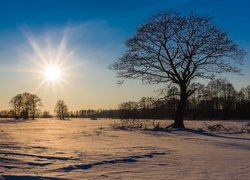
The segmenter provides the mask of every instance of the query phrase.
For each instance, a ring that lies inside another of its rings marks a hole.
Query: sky
[[[42,100],[44,106],[42,110],[53,111],[57,99],[64,99],[70,110],[89,109],[116,109],[121,102],[130,101],[137,101],[144,96],[156,96],[156,90],[165,85],[147,85],[137,80],[126,81],[122,86],[117,85],[116,73],[107,68],[126,50],[124,44],[125,40],[132,36],[138,27],[153,14],[163,10],[173,9],[183,14],[192,13],[212,17],[215,24],[228,33],[230,38],[234,40],[247,53],[242,70],[243,75],[221,75],[229,79],[237,89],[250,84],[250,54],[250,20],[250,2],[246,0],[144,0],[128,0],[124,1],[106,0],[93,0],[89,1],[81,0],[21,0],[2,0],[0,8],[0,80],[1,85],[0,102],[0,110],[9,109],[9,102],[12,97],[20,93],[28,92],[37,94]],[[59,81],[49,81],[44,72],[48,64],[55,64],[60,67],[61,75]]]

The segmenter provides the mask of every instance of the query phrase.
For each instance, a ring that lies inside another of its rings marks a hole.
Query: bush
[[[120,122],[115,122],[112,124],[111,125],[112,128],[117,129],[124,129],[122,130],[129,129],[139,129],[143,130],[150,129],[161,129],[162,127],[161,123],[156,121],[157,120],[146,120],[130,119],[121,119]]]
[[[250,133],[250,122],[249,122],[241,128],[242,133],[243,132]]]

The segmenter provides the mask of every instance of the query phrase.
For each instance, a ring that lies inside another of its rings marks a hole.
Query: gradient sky
[[[172,9],[180,12],[184,14],[191,13],[213,17],[213,22],[220,27],[248,53],[242,68],[243,76],[233,75],[223,75],[223,77],[227,77],[234,85],[236,89],[250,84],[250,64],[249,60],[250,46],[250,23],[249,19],[250,15],[250,2],[247,0],[192,0],[130,0],[123,1],[111,0],[93,0],[89,1],[81,0],[43,0],[39,1],[29,0],[2,0],[0,7],[0,80],[1,84],[0,105],[0,110],[9,109],[8,103],[11,98],[19,93],[27,92],[36,93],[43,101],[44,106],[41,110],[49,110],[52,112],[57,99],[64,99],[68,105],[70,110],[93,108],[94,109],[101,109],[117,108],[119,103],[130,100],[138,100],[143,96],[149,96],[156,95],[155,92],[159,86],[142,85],[140,81],[134,80],[127,81],[120,88],[116,83],[115,72],[111,71],[107,67],[119,57],[124,50],[124,41],[131,36],[132,36],[138,26],[142,24],[149,16],[161,10]],[[62,59],[69,58],[64,61],[62,66],[63,72],[63,81],[57,84],[54,84],[46,82],[42,84],[45,77],[38,73],[42,70],[39,53],[50,61],[59,54]]]

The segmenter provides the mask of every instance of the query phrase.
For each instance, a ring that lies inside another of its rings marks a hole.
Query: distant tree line
[[[196,91],[188,98],[187,107],[185,113],[185,119],[246,119],[250,119],[250,85],[243,87],[237,91],[231,83],[226,79],[220,79],[211,80],[206,86],[200,83],[194,83],[190,85]],[[58,119],[72,118],[118,118],[125,119],[129,118],[142,119],[174,119],[177,109],[179,101],[179,95],[180,91],[177,87],[173,86],[170,88],[161,90],[158,97],[143,97],[138,101],[130,101],[121,103],[118,107],[118,109],[105,110],[101,109],[97,110],[90,109],[86,110],[69,111],[66,103],[62,100],[58,100],[54,110]],[[41,112],[40,107],[42,106],[41,99],[36,95],[28,93],[15,95],[10,101],[10,105],[11,109],[9,110],[0,111],[0,117],[4,117],[21,118],[25,119],[30,118],[34,119],[36,117],[47,118],[54,117],[47,111]]]
[[[11,109],[9,110],[1,110],[0,113],[0,118],[17,118],[19,117],[15,117],[15,114],[13,110]],[[36,118],[51,118],[54,116],[52,115],[51,115],[49,111],[41,111],[40,109],[36,112],[35,117]],[[21,117],[21,116],[18,118],[23,118],[25,117]],[[30,118],[32,118],[31,116]]]
[[[227,79],[219,79],[211,80],[206,86],[200,83],[191,84],[192,88],[197,90],[192,94],[188,100],[187,104],[187,108],[185,112],[185,118],[189,119],[250,119],[250,85],[242,87],[238,92],[234,87]],[[174,86],[167,90],[163,90],[158,97],[143,97],[138,101],[132,101],[124,102],[119,105],[118,109],[114,110],[89,110],[69,111],[69,117],[74,118],[90,118],[94,117],[99,118],[120,118],[157,119],[175,119],[175,113],[177,109],[179,100],[179,89]]]
[[[120,110],[118,109],[108,109],[110,110],[100,109],[96,110],[92,109],[86,109],[88,110],[84,110],[70,111],[68,113],[68,117],[71,118],[123,118],[120,115]]]
[[[217,79],[209,82],[206,86],[199,83],[195,83],[191,85],[196,91],[192,94],[188,100],[187,104],[187,108],[185,112],[185,119],[190,119],[246,119],[250,118],[250,84],[246,87],[242,87],[239,91],[236,91],[232,84],[228,80],[224,79]],[[179,89],[174,86],[172,88],[168,89],[166,94],[163,94],[162,98],[154,99],[156,98],[147,98],[143,97],[137,102],[130,101],[122,103],[119,108],[120,116],[124,118],[167,118],[174,119],[179,100]]]
[[[3,118],[26,119],[30,118],[34,119],[38,117],[41,118],[49,118],[54,117],[48,112],[50,111],[43,111],[43,113],[40,109],[43,105],[42,106],[42,101],[37,95],[25,92],[26,93],[19,94],[11,98],[9,105],[11,109],[9,110],[4,110],[0,111],[0,117]],[[69,117],[68,108],[64,101],[62,100],[58,100],[57,102],[54,110],[56,114],[59,119],[64,119],[67,117]]]
[[[193,119],[201,118],[212,119],[250,119],[250,85],[243,87],[237,92],[234,87],[228,80],[224,79],[218,79],[209,82],[207,86],[197,83],[192,85],[198,90],[190,97],[188,103],[187,114],[186,116]]]

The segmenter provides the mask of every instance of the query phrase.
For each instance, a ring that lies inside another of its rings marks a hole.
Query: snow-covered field
[[[171,130],[167,131],[131,130],[115,130],[109,126],[116,120],[104,119],[97,120],[81,119],[63,120],[47,119],[21,121],[19,120],[0,120],[0,179],[11,179],[15,178],[32,179],[100,179],[173,179],[223,179],[227,180],[232,179],[250,179],[250,133],[218,132],[201,131],[195,130],[204,126],[205,121],[187,121],[186,126],[194,130]],[[240,121],[238,122],[220,122],[225,126],[235,126],[240,127],[247,123],[247,121]],[[205,122],[208,124],[214,124],[218,122]],[[169,125],[170,122],[163,122]]]

